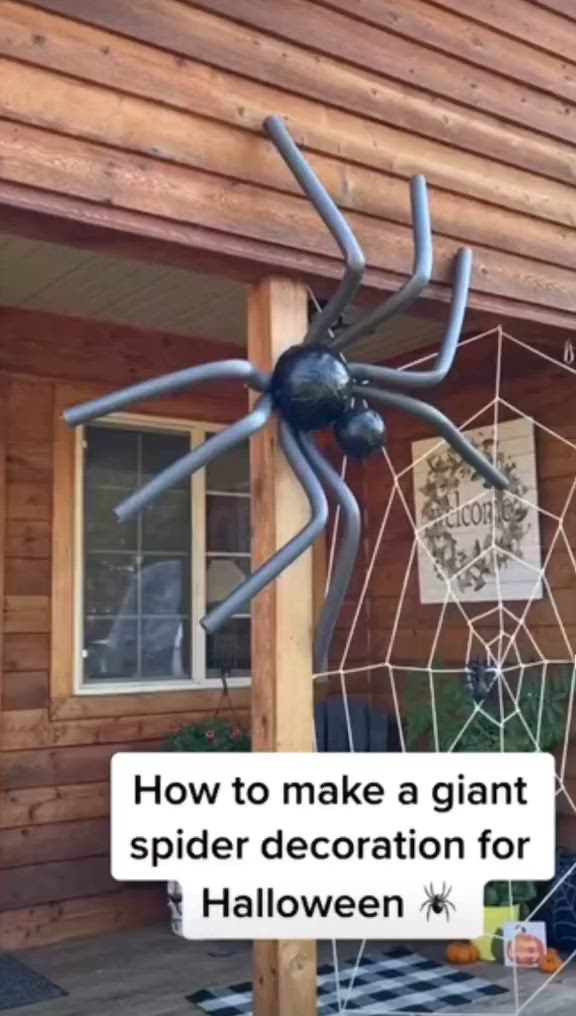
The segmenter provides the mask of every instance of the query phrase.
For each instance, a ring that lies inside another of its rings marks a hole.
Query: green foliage
[[[466,685],[465,673],[442,673],[439,664],[437,672],[415,672],[408,678],[405,702],[406,742],[408,750],[431,749],[435,744],[434,716],[437,721],[438,750],[442,751],[469,752],[518,752],[539,750],[552,752],[564,738],[572,674],[570,666],[548,666],[545,674],[542,664],[528,664],[519,687],[510,687],[514,699],[506,688],[502,689],[502,703],[497,687],[488,695],[481,712],[476,706]],[[505,907],[516,904],[521,906],[521,918],[538,894],[534,882],[493,882],[486,885],[484,900],[486,906]],[[504,724],[500,724],[501,708],[504,716],[510,717]]]
[[[508,882],[498,881],[486,884],[484,895],[484,904],[488,907],[508,907],[512,905],[520,905],[525,908],[534,900],[537,894],[536,886],[533,882],[519,881]]]
[[[249,733],[225,720],[215,719],[205,722],[193,723],[172,729],[165,739],[164,747],[166,751],[177,752],[247,752],[251,750],[251,739]]]
[[[431,681],[428,672],[416,671],[408,678],[405,703],[406,741],[409,750],[416,750],[424,745],[430,748],[434,746],[434,715],[437,719],[438,749],[464,752],[533,751],[536,743],[541,751],[551,751],[561,742],[565,732],[566,710],[572,674],[570,666],[548,666],[546,676],[541,664],[528,664],[519,688],[512,688],[514,701],[506,689],[502,690],[502,708],[506,721],[500,726],[500,704],[497,691],[493,691],[483,705],[482,710],[478,710],[466,685],[464,670],[461,674],[434,672]]]

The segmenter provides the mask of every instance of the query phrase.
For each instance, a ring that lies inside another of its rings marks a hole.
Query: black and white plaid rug
[[[388,1013],[435,1013],[439,1010],[485,1001],[490,997],[506,993],[506,989],[456,968],[450,967],[419,955],[404,947],[396,947],[376,955],[364,955],[357,967],[354,960],[340,965],[338,986],[333,965],[322,965],[318,971],[318,1016],[330,1016],[348,1011],[383,1016]],[[252,1016],[252,986],[249,981],[226,988],[202,989],[187,997],[193,1003],[211,1016]]]

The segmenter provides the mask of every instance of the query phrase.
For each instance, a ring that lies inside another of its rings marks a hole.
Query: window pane
[[[187,557],[160,559],[156,557],[143,556],[141,567],[141,614],[153,617],[167,614],[174,615],[185,615],[190,613],[190,585],[188,561]]]
[[[235,618],[217,632],[207,638],[207,669],[209,677],[230,676],[246,676],[250,674],[251,662],[251,648],[250,644],[251,630],[251,623],[249,618]]]
[[[98,680],[119,679],[125,680],[133,678],[137,668],[137,621],[115,618],[112,622],[104,620],[88,620],[86,626],[84,664],[85,678]]]
[[[144,432],[142,436],[142,481],[146,482],[180,458],[190,452],[190,439],[188,435],[153,432]],[[180,489],[187,490],[190,482],[185,479],[176,484],[173,489]]]
[[[137,432],[118,428],[90,426],[86,430],[85,481],[87,486],[111,486],[129,491],[137,485],[137,447],[138,437]]]
[[[206,597],[208,609],[209,608],[222,601],[250,574],[250,558],[214,557],[208,560],[206,582]],[[249,606],[246,606],[246,613],[249,613]]]
[[[141,622],[140,634],[142,650],[141,665],[142,678],[159,679],[169,676],[175,679],[189,676],[189,667],[187,647],[189,643],[189,621],[183,618],[166,616],[161,618],[143,618]]]
[[[207,544],[206,548],[208,552],[221,552],[250,553],[251,538],[250,527],[250,502],[247,497],[212,495],[208,495],[206,504]]]
[[[135,551],[137,547],[137,521],[133,520],[120,524],[115,514],[114,510],[124,498],[124,492],[117,488],[105,488],[87,487],[85,491],[84,516],[85,522],[85,542],[87,550],[103,550],[107,551],[130,550]]]
[[[191,448],[189,434],[175,435],[170,433],[91,427],[86,430],[86,463],[97,464],[87,469],[85,480],[85,534],[84,589],[85,637],[84,670],[86,680],[152,680],[190,677],[191,500],[189,483],[168,492],[144,513],[128,524],[119,524],[112,510],[126,494],[118,483],[110,488],[103,480],[131,477],[134,489]]]
[[[251,574],[251,539],[249,445],[246,443],[211,465],[207,471],[206,486],[206,598],[208,611],[223,600]],[[251,676],[251,604],[241,607],[242,612],[217,632],[206,637],[206,678]]]
[[[129,590],[133,587],[137,569],[137,559],[131,555],[117,554],[118,555],[90,554],[86,557],[85,570],[85,611],[87,616],[97,615],[101,616],[127,614],[135,616],[137,612],[137,602],[130,603]]]
[[[190,495],[188,486],[188,490],[170,490],[142,512],[142,548],[148,551],[188,551],[190,547],[191,522],[190,515]]]
[[[240,492],[249,493],[250,480],[249,459],[249,444],[246,442],[216,460],[206,468],[206,486],[207,490],[219,492]]]

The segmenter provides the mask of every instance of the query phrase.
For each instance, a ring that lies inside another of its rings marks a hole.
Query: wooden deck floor
[[[203,987],[231,984],[251,978],[251,952],[249,947],[233,956],[215,957],[209,955],[214,943],[186,942],[172,935],[166,926],[158,926],[140,930],[69,942],[19,954],[20,958],[67,991],[69,997],[3,1011],[1,1016],[197,1016],[201,1012],[187,1001],[185,996]],[[559,978],[546,985],[522,1011],[522,1016],[576,1016],[576,961]],[[499,998],[478,1012],[468,1006],[457,1011],[470,1016],[516,1015],[515,997],[511,994]],[[493,963],[474,966],[474,974],[498,981],[512,989],[511,971]],[[520,998],[524,1003],[547,980],[542,973],[525,971],[519,979]],[[339,943],[339,962],[356,955],[358,943]],[[416,950],[440,958],[444,949],[440,944],[414,945]],[[331,945],[321,944],[320,959],[328,962],[332,959]],[[378,943],[370,943],[370,952],[378,948]]]

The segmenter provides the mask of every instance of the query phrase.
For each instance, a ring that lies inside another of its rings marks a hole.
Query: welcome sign
[[[441,603],[446,599],[447,580],[450,580],[453,597],[462,602],[542,599],[541,562],[534,430],[531,420],[520,418],[497,425],[496,464],[508,476],[509,488],[504,492],[496,492],[445,443],[430,439],[414,442],[412,448],[416,527],[419,533],[418,558],[420,597],[422,603]],[[493,425],[463,432],[486,457],[494,461],[494,432]]]

